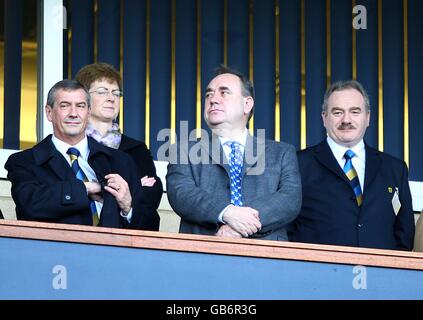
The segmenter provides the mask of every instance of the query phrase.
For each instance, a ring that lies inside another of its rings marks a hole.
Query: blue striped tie
[[[68,149],[67,154],[69,154],[71,161],[71,166],[76,176],[76,178],[82,181],[87,182],[88,180],[85,174],[80,167],[78,162],[78,158],[80,154],[79,150],[73,147],[72,147]],[[92,213],[93,225],[97,226],[99,222],[99,220],[95,203],[95,201],[90,201],[90,208]]]
[[[350,182],[351,187],[352,187],[356,197],[356,199],[358,206],[361,206],[362,202],[362,192],[360,184],[357,173],[355,169],[352,164],[352,160],[351,160],[356,154],[351,150],[347,150],[344,155],[344,157],[346,160],[343,170]]]
[[[243,204],[242,196],[241,191],[241,181],[242,177],[241,176],[243,161],[243,156],[240,148],[240,144],[235,141],[229,141],[225,143],[225,144],[230,146],[231,150],[229,162],[230,174],[230,180],[231,200],[231,204],[238,206],[242,206]]]

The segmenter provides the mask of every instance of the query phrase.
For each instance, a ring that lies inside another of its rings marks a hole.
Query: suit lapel
[[[75,178],[75,174],[70,166],[59,152],[55,152],[56,154],[52,157],[48,163],[50,167],[61,180],[66,180]]]
[[[258,161],[261,157],[265,155],[265,149],[266,145],[264,139],[259,139],[249,134],[247,136],[245,148],[244,153],[244,159],[242,171],[242,178],[251,168],[255,167]]]
[[[207,161],[202,162],[205,163],[215,164],[220,166],[227,172],[228,176],[230,171],[228,160],[225,155],[218,136],[211,134],[211,137],[208,139],[201,139],[201,147],[204,153],[204,154],[208,155],[208,159],[202,159]]]
[[[326,140],[325,140],[320,144],[318,145],[315,151],[315,156],[318,162],[319,162],[330,171],[342,179],[350,186],[350,182],[340,166],[338,162],[334,156]]]
[[[42,166],[46,164],[56,175],[61,181],[76,178],[70,166],[66,160],[59,151],[58,152],[51,140],[52,135],[50,135],[43,140],[33,148],[34,159],[37,166]]]
[[[380,155],[379,157],[380,152],[377,150],[370,147],[366,144],[365,146],[366,152],[365,170],[364,193],[364,195],[366,191],[371,183],[372,183],[376,176],[380,167],[381,162]]]
[[[92,139],[93,138],[88,137],[88,143],[90,152],[88,162],[91,167],[95,172],[99,181],[102,182],[107,174],[111,173],[111,167],[110,162],[108,156],[110,152],[107,147],[105,147],[100,144]]]
[[[111,156],[110,149],[100,144],[88,136],[88,143],[90,151],[88,162],[92,169],[95,171],[98,181],[103,184],[106,183],[105,176],[111,173],[115,173],[112,169],[110,161]],[[119,215],[116,215],[116,212],[120,212],[115,198],[108,192],[102,189],[103,205],[100,217],[100,226],[119,226]]]

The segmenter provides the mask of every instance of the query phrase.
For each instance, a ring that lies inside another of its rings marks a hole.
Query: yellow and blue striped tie
[[[82,181],[87,182],[88,180],[85,174],[80,167],[78,162],[78,158],[80,154],[79,150],[73,147],[72,147],[68,149],[67,154],[69,154],[71,161],[71,166],[77,178],[78,179]],[[95,201],[90,201],[90,207],[92,214],[93,226],[97,226],[99,222],[99,219],[95,203]]]
[[[355,169],[352,164],[352,160],[351,160],[356,154],[351,150],[347,150],[344,155],[344,157],[346,160],[343,170],[350,182],[351,187],[352,187],[356,197],[356,199],[358,206],[361,206],[363,200],[362,197],[362,192],[360,184],[357,173]]]

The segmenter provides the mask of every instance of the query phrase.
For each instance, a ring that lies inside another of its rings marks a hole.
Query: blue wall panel
[[[300,147],[300,121],[301,99],[301,11],[301,0],[281,0],[279,3],[280,35],[279,33],[280,71],[280,104],[281,114],[280,118],[281,128],[281,140],[293,144],[298,150]]]
[[[307,129],[307,146],[318,144],[326,137],[326,133],[322,124],[321,108],[327,80],[326,73],[326,21],[325,17],[326,9],[326,0],[307,0],[305,3],[305,14],[306,28],[305,32],[306,48],[306,109],[307,117],[306,121]]]
[[[356,47],[357,61],[357,80],[362,83],[368,94],[370,99],[371,117],[370,125],[366,132],[365,141],[371,146],[378,148],[378,12],[377,1],[369,0],[363,0],[361,1],[357,1],[356,4],[365,6],[367,13],[367,29],[360,29],[356,30],[356,35],[357,43]]]
[[[214,70],[224,62],[223,35],[224,20],[223,19],[223,0],[201,0],[201,79],[202,97],[201,101],[204,106],[204,93],[208,84],[211,80],[213,78]],[[207,126],[204,120],[202,120],[202,128],[207,130]]]
[[[402,1],[394,0],[384,0],[382,5],[383,17],[383,95],[384,117],[384,151],[403,160],[403,154],[404,106],[404,58],[403,49],[403,6]]]
[[[163,142],[157,140],[158,133],[162,129],[170,129],[171,73],[171,0],[157,0],[150,1],[151,9],[150,22],[151,20],[151,30],[150,43],[151,47],[150,56],[150,60],[151,64],[150,68],[151,90],[150,108],[151,112],[150,127],[150,149],[153,155],[156,155],[158,148]]]
[[[228,45],[228,66],[243,73],[247,78],[249,75],[249,1],[245,0],[231,0],[226,2],[228,6],[227,10],[228,14],[227,21],[228,35],[227,33]]]
[[[134,138],[144,140],[145,138],[145,115],[146,61],[146,1],[142,0],[135,1],[131,0],[124,0],[124,27],[123,70],[124,104],[124,129],[125,133]]]
[[[80,68],[86,65],[94,62],[94,11],[93,13],[94,4],[93,0],[72,0],[72,17],[71,21],[72,31],[72,39],[71,43],[72,53],[71,71],[72,73],[71,77],[73,78]]]
[[[409,16],[408,25],[409,39],[408,43],[409,45],[408,49],[409,55],[408,59],[409,65],[409,126],[410,148],[410,180],[416,180],[423,181],[423,149],[422,144],[423,124],[423,109],[422,105],[423,97],[423,83],[422,79],[423,67],[423,9],[422,2],[418,0],[409,0],[409,5],[408,12]]]
[[[331,81],[334,82],[341,80],[347,80],[352,78],[352,4],[351,0],[331,0],[331,48],[332,68]]]
[[[276,90],[275,75],[275,38],[274,34],[275,26],[275,5],[273,1],[254,1],[253,7],[254,19],[254,84],[256,92],[255,108],[254,125],[255,129],[265,129],[266,138],[274,139],[275,133],[275,123],[274,119],[275,111],[275,94]]]
[[[98,50],[97,59],[98,62],[105,62],[113,65],[118,71],[120,68],[120,0],[98,0],[98,9],[97,28],[98,32],[97,43]]]
[[[176,132],[180,132],[180,121],[188,121],[188,129],[190,133],[196,126],[196,86],[197,64],[197,43],[196,39],[197,35],[197,8],[195,0],[178,0],[176,3],[176,122]]]

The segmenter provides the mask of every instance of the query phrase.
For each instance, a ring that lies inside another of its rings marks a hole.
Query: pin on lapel
[[[394,192],[393,191],[392,187],[388,187],[389,194],[390,193]]]

